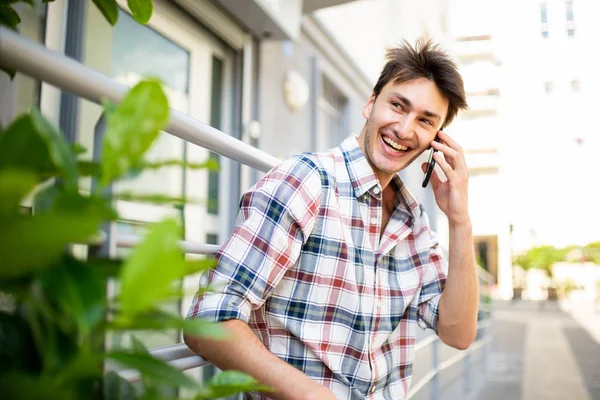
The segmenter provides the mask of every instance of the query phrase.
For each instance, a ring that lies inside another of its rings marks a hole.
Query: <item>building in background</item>
[[[448,132],[462,145],[470,172],[469,191],[469,208],[473,224],[475,254],[479,264],[495,278],[497,285],[496,296],[509,300],[513,295],[513,286],[511,244],[511,211],[509,207],[510,185],[505,172],[506,158],[504,150],[506,129],[501,106],[503,79],[502,71],[503,63],[498,41],[500,33],[494,17],[502,3],[491,0],[448,0],[445,16],[449,51],[455,59],[464,78],[469,109],[461,113],[455,122],[448,128]]]

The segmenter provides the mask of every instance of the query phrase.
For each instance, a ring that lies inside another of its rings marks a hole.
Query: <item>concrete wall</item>
[[[352,83],[332,67],[324,54],[320,52],[304,33],[297,42],[263,41],[260,46],[259,77],[259,117],[261,124],[261,134],[259,142],[259,148],[283,160],[294,154],[315,150],[316,137],[318,124],[317,102],[320,95],[321,78],[324,74],[348,100],[345,113],[348,134],[360,132],[365,121],[361,114],[363,104],[367,101],[368,93],[361,93],[353,87]],[[310,91],[308,100],[304,106],[294,111],[286,103],[284,97],[284,85],[286,74],[291,70],[298,72],[308,86]]]

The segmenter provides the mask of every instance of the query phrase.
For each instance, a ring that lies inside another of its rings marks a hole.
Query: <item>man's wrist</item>
[[[466,218],[461,218],[457,219],[449,220],[449,225],[450,229],[467,230],[472,230],[472,224],[469,216],[464,217]]]

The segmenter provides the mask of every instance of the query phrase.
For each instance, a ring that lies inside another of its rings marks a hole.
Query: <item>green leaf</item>
[[[179,328],[186,334],[193,335],[198,337],[225,340],[230,337],[230,332],[217,323],[196,318],[194,319],[183,319]]]
[[[138,399],[137,394],[133,385],[124,379],[119,376],[116,372],[112,371],[107,374],[103,378],[105,398],[113,400],[133,400]]]
[[[41,354],[36,350],[30,326],[20,313],[8,314],[0,311],[0,343],[3,343],[0,347],[0,376],[8,372],[18,370],[27,371],[33,373],[39,373],[41,369]]]
[[[134,352],[139,354],[150,355],[149,351],[148,350],[144,344],[138,339],[135,336],[131,335],[131,339],[133,346],[133,350]]]
[[[30,5],[34,5],[34,0],[0,0],[0,5],[5,5],[12,4],[20,2],[25,3]]]
[[[103,199],[82,196],[74,193],[68,194],[63,193],[55,199],[50,212],[37,214],[30,217],[23,216],[8,218],[0,218],[0,275],[0,279],[20,277],[51,266],[59,259],[67,244],[87,242],[97,233],[100,225],[105,220],[114,219],[116,215]]]
[[[107,358],[117,361],[119,363],[138,370],[142,375],[156,382],[170,386],[180,386],[195,390],[199,389],[199,385],[194,381],[182,372],[170,366],[164,362],[154,358],[150,355],[121,351],[112,351],[107,354]]]
[[[97,275],[89,266],[69,256],[65,258],[60,267],[47,271],[43,271],[40,275],[40,284],[47,298],[57,305],[62,313],[68,316],[76,325],[84,340],[87,340],[95,328],[104,321],[106,306],[104,280]]]
[[[35,376],[20,372],[13,371],[0,376],[0,386],[2,389],[2,398],[6,400],[28,399],[45,400],[71,400],[76,398],[72,387],[58,387],[51,378],[43,376]]]
[[[138,176],[142,172],[146,170],[157,170],[166,167],[170,167],[177,166],[194,170],[201,169],[206,169],[210,171],[219,171],[219,163],[214,159],[209,159],[203,163],[190,163],[179,160],[169,160],[157,162],[149,162],[143,161],[136,166],[133,166],[123,178],[126,179],[132,179]],[[102,171],[102,166],[99,162],[84,160],[80,160],[77,162],[80,176],[100,176]],[[82,148],[76,148],[74,152],[85,152],[86,150]]]
[[[167,124],[169,117],[169,105],[165,94],[157,80],[146,80],[139,83],[133,88],[129,92],[113,113],[109,111],[106,115],[107,121],[107,130],[103,145],[102,174],[101,184],[106,185],[140,163],[144,154],[152,145],[161,131]]]
[[[0,135],[0,168],[12,168],[29,170],[43,176],[52,171],[58,171],[63,178],[65,187],[70,190],[77,189],[78,176],[75,158],[70,146],[60,131],[54,127],[34,108],[30,113],[19,117],[5,130]]]
[[[267,392],[272,391],[269,387],[261,384],[255,379],[249,375],[238,371],[225,371],[217,375],[216,375],[203,387],[195,398],[197,400],[211,399],[231,396],[241,392],[256,391]]]
[[[210,171],[219,171],[219,164],[217,160],[213,158],[209,158],[206,162],[202,163],[194,163],[186,162],[182,160],[168,160],[156,162],[143,162],[140,167],[140,168],[145,170],[150,169],[159,169],[165,167],[178,166],[183,168],[196,169],[207,169]]]
[[[200,337],[226,340],[231,334],[219,324],[201,319],[186,319],[178,315],[172,314],[159,310],[155,310],[151,312],[137,314],[132,317],[122,315],[118,315],[111,325],[109,325],[109,329],[128,330],[157,330],[174,329],[181,330],[185,333]]]
[[[118,19],[118,3],[114,0],[93,0],[94,3],[99,10],[103,15],[108,22],[113,26],[115,26]]]
[[[0,197],[0,215],[7,215],[11,214],[16,215],[19,213],[19,206],[21,202],[35,187],[38,181],[38,179],[36,175],[28,171],[6,169],[4,170],[0,170],[0,193],[3,193]]]
[[[187,270],[186,275],[190,275],[195,274],[202,272],[208,271],[214,268],[216,264],[216,260],[212,258],[205,258],[201,259],[189,260],[187,262],[188,267]]]
[[[101,172],[102,172],[102,168],[101,164],[93,161],[81,161],[81,160],[77,162],[78,166],[79,172],[81,176],[100,176]]]
[[[20,17],[12,7],[8,5],[4,4],[0,4],[0,25],[8,26],[10,28],[16,31],[17,26],[21,21]]]
[[[72,146],[72,151],[75,155],[79,155],[84,154],[89,150],[87,148],[79,143],[74,143]]]
[[[180,230],[175,221],[167,220],[152,226],[144,240],[133,251],[121,270],[120,278],[121,284],[121,291],[120,300],[124,314],[132,314],[153,309],[159,302],[174,295],[174,282],[185,275],[187,268],[182,251],[179,246]]]
[[[188,198],[180,197],[172,197],[167,195],[159,194],[138,194],[130,192],[120,192],[113,195],[113,199],[118,200],[146,203],[161,205],[166,204],[197,204],[200,202],[186,199]]]
[[[58,373],[55,377],[55,380],[61,384],[68,383],[75,383],[84,379],[90,379],[88,378],[98,379],[102,377],[103,373],[103,368],[104,354],[92,354],[84,352],[80,350],[75,357],[68,362]]]
[[[3,67],[0,67],[0,70],[4,71],[9,77],[12,80],[16,74],[16,70]]]
[[[132,13],[133,17],[138,23],[142,24],[146,24],[152,16],[153,8],[152,0],[128,0],[128,6]]]

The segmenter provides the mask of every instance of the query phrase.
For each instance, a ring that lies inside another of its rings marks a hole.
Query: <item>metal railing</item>
[[[51,50],[0,25],[0,66],[16,70],[29,76],[52,85],[98,104],[105,98],[118,102],[127,91],[128,87],[77,62]],[[267,171],[279,163],[279,159],[175,110],[171,109],[170,123],[166,130],[170,134],[261,171]],[[477,341],[468,349],[440,363],[438,354],[439,338],[433,335],[415,344],[415,354],[428,346],[434,346],[434,367],[417,382],[413,384],[408,396],[409,399],[431,382],[433,386],[434,400],[439,397],[439,385],[438,378],[440,373],[463,359],[469,359],[470,354],[487,346],[493,338],[487,336]],[[211,364],[190,350],[184,343],[149,350],[152,355],[181,370],[187,370]],[[184,253],[208,255],[214,254],[220,246],[185,241],[180,241]],[[139,237],[131,235],[119,235],[115,240],[119,247],[134,247],[141,241]],[[138,371],[131,369],[118,370],[121,376],[132,383],[141,378]],[[489,322],[478,325],[478,331],[489,327]],[[485,276],[483,280],[488,281],[489,277]]]

